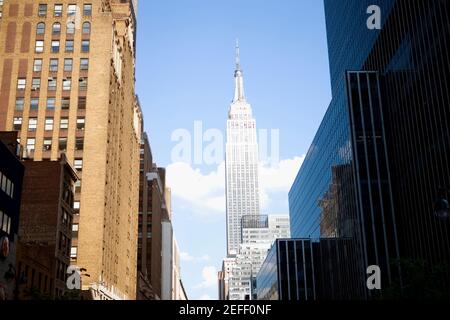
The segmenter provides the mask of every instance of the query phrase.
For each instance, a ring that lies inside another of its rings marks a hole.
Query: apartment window
[[[76,183],[75,181],[74,188],[74,192],[76,193],[80,193],[81,191],[81,182],[79,179]]]
[[[45,121],[45,131],[52,131],[54,126],[54,119],[52,118],[46,118]]]
[[[88,78],[86,77],[80,77],[79,80],[79,90],[83,91],[87,90],[88,82]]]
[[[65,117],[63,118],[61,118],[60,123],[60,129],[68,129],[69,123],[69,119]]]
[[[63,89],[64,91],[68,91],[71,90],[71,78],[66,78],[64,79],[63,80]]]
[[[86,109],[86,105],[87,101],[86,97],[79,97],[78,100],[78,109]]]
[[[36,131],[37,127],[37,118],[29,118],[28,129],[29,132],[32,132]]]
[[[66,33],[69,34],[74,34],[75,32],[75,23],[73,22],[68,22],[67,24],[67,28]]]
[[[41,17],[45,17],[47,14],[47,4],[39,4],[38,11],[38,16]]]
[[[54,110],[56,106],[56,99],[54,98],[49,98],[48,97],[47,102],[46,108],[49,110]]]
[[[15,131],[20,131],[22,127],[22,117],[14,117],[13,122],[13,127]]]
[[[82,43],[82,52],[84,53],[88,53],[90,49],[90,41],[88,40],[83,40]]]
[[[72,53],[74,50],[74,41],[72,40],[66,40],[65,49],[66,52],[68,53]]]
[[[48,80],[48,90],[51,91],[55,91],[57,87],[57,79],[52,77],[49,77]]]
[[[44,41],[40,40],[36,40],[35,45],[35,52],[38,53],[42,53],[44,49]]]
[[[44,35],[45,33],[45,23],[41,22],[37,24],[36,33],[38,35]]]
[[[32,151],[35,150],[35,138],[30,138],[28,139],[27,140],[27,149],[28,151]]]
[[[60,17],[62,16],[63,6],[62,4],[55,4],[54,7],[54,16],[56,17]]]
[[[42,70],[42,59],[36,59],[34,60],[33,71],[36,72],[41,72]]]
[[[78,150],[83,150],[84,148],[84,138],[76,138],[75,149]]]
[[[53,40],[52,42],[51,49],[52,53],[59,53],[60,49],[60,41],[58,40]]]
[[[84,130],[85,128],[85,118],[77,118],[77,129],[80,130]]]
[[[75,16],[77,8],[76,4],[69,4],[68,7],[67,11],[67,15],[70,17]]]
[[[64,110],[66,110],[70,108],[70,98],[68,97],[63,97],[61,100],[61,108]]]
[[[78,170],[82,170],[83,164],[83,160],[81,159],[75,159],[74,162],[74,168]],[[79,204],[80,206],[79,202],[74,202],[74,209],[79,209]]]
[[[82,33],[85,34],[90,34],[91,26],[92,25],[88,22],[84,22],[82,26]]]
[[[39,105],[39,98],[31,98],[30,103],[30,109],[33,110],[37,110]]]
[[[58,21],[57,23],[54,23],[52,27],[52,31],[53,35],[59,35],[61,32],[61,25]]]
[[[73,259],[76,259],[77,255],[77,247],[71,247],[70,257]]]
[[[67,72],[71,72],[72,70],[73,60],[71,59],[65,59],[64,62],[64,71]],[[73,44],[73,41],[72,42]]]
[[[79,230],[79,224],[73,224],[72,227],[72,231],[74,232],[78,232]]]
[[[58,67],[59,61],[58,59],[50,59],[49,67],[49,71],[52,72],[56,72],[58,71]]]
[[[17,82],[17,89],[20,90],[25,90],[26,86],[26,79],[22,78],[19,78]]]
[[[60,151],[66,151],[67,147],[67,138],[59,138],[59,146],[58,146]]]
[[[24,106],[24,98],[20,97],[18,98],[16,98],[16,102],[15,107],[16,110],[23,110]]]
[[[92,16],[92,4],[84,4],[83,9],[83,15],[86,16]]]
[[[40,88],[41,83],[41,79],[39,78],[33,78],[32,81],[32,90],[39,90]]]
[[[87,71],[89,68],[89,59],[83,58],[80,61],[80,71]]]
[[[43,145],[43,151],[51,151],[52,147],[52,139],[50,138],[44,138]]]

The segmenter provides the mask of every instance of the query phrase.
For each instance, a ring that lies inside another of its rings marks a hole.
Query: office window
[[[59,53],[60,49],[60,41],[58,40],[53,40],[52,42],[51,49],[52,53]]]
[[[54,110],[56,106],[56,99],[54,98],[48,98],[47,101],[46,108],[49,110]]]
[[[64,110],[66,110],[70,108],[70,98],[68,97],[63,97],[61,100],[61,108]]]
[[[37,110],[39,105],[39,98],[31,98],[30,103],[30,109],[33,110]]]
[[[72,53],[74,50],[74,41],[72,40],[66,40],[65,49],[66,52],[68,53]]]
[[[24,106],[24,98],[20,97],[18,98],[16,98],[16,102],[15,107],[16,110],[23,110]]]
[[[70,17],[75,16],[77,8],[76,4],[69,4],[67,10],[67,15]]]
[[[75,32],[75,27],[76,27],[75,23],[71,21],[72,22],[68,22],[67,24],[67,28],[66,33],[69,34],[74,34]]]
[[[65,117],[63,118],[61,118],[60,123],[60,129],[68,129],[69,123],[69,119]]]
[[[86,97],[79,97],[78,100],[78,109],[86,109],[86,105],[87,101]]]
[[[60,151],[66,151],[67,147],[67,138],[59,138],[59,146],[58,146]]]
[[[59,60],[57,59],[50,59],[49,66],[49,71],[52,72],[57,72],[58,70]]]
[[[52,139],[50,138],[44,138],[43,145],[43,151],[51,151],[52,147]]]
[[[72,70],[73,60],[71,59],[64,59],[64,71],[67,72],[71,72]],[[73,44],[73,41],[72,42]]]
[[[22,78],[19,78],[17,82],[17,89],[20,90],[25,90],[26,86],[26,79]]]
[[[33,71],[36,72],[41,72],[42,70],[42,59],[36,59],[34,60]]]
[[[39,78],[33,78],[32,81],[32,90],[39,90],[40,88],[41,83],[41,79]]]
[[[40,40],[36,40],[35,45],[35,52],[38,53],[42,53],[44,49],[44,41]]]
[[[54,119],[52,118],[46,118],[45,121],[45,131],[52,131],[54,127]]]
[[[83,91],[87,90],[88,82],[88,78],[86,77],[80,77],[79,80],[79,90]]]
[[[45,23],[41,22],[37,24],[36,30],[36,34],[39,35],[44,35],[45,33]]]
[[[68,91],[71,90],[71,78],[66,78],[64,79],[63,80],[63,89],[64,91]]]
[[[83,150],[84,148],[84,138],[76,138],[75,149],[76,150]]]
[[[20,131],[22,127],[22,121],[23,121],[22,117],[14,117],[13,121],[13,125],[14,131]]]
[[[53,35],[59,35],[61,32],[61,25],[58,21],[57,23],[54,23],[52,27],[52,31]]]
[[[82,170],[83,164],[83,160],[81,159],[75,159],[74,162],[74,168],[78,170]],[[74,202],[74,209],[80,209],[79,208],[79,202]],[[78,205],[78,208],[77,207]]]
[[[55,4],[54,7],[54,16],[56,17],[60,17],[62,16],[63,6],[62,4]]]
[[[88,53],[90,49],[90,41],[88,40],[83,40],[82,43],[82,52],[84,53]]]
[[[57,78],[49,77],[48,80],[48,90],[51,91],[55,91],[57,87]]]
[[[84,22],[82,26],[82,33],[85,34],[90,34],[91,24],[88,22]]]
[[[83,15],[86,16],[92,16],[92,4],[84,4],[83,9]]]
[[[80,130],[84,130],[85,128],[85,119],[84,117],[82,118],[77,118],[77,129]]]
[[[37,127],[37,118],[29,118],[28,129],[29,132],[32,132],[36,131]]]
[[[89,59],[83,58],[81,59],[80,60],[80,71],[87,71],[89,68]]]
[[[47,4],[39,4],[38,11],[38,16],[41,17],[45,17],[47,14]]]

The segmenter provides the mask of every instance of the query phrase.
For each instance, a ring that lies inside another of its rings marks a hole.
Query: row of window
[[[13,198],[14,194],[14,183],[9,179],[0,171],[0,184],[1,190],[3,190],[9,197]]]
[[[55,58],[49,60],[49,72],[56,72],[58,71],[59,63],[59,59]],[[35,59],[33,65],[33,71],[36,72],[41,72],[42,70],[43,64],[43,60],[41,59]],[[72,71],[73,63],[73,59],[69,58],[65,59],[64,60],[64,72],[68,72]],[[89,68],[89,59],[87,58],[81,58],[80,61],[80,71],[87,71]]]
[[[24,110],[25,98],[21,97],[17,97],[15,104],[15,110],[20,111]],[[52,97],[48,97],[46,103],[46,110],[54,110],[56,107],[56,98]],[[68,110],[70,107],[70,97],[62,97],[61,100],[61,110]],[[39,98],[30,98],[30,110],[38,110],[39,106]],[[86,107],[86,97],[78,97],[78,109],[83,111]],[[87,90],[84,88],[85,82],[83,82],[83,88],[80,90]],[[63,82],[63,88],[65,91],[64,86],[68,84]],[[70,86],[70,82],[68,85]],[[87,81],[86,84],[87,87]]]
[[[56,91],[57,87],[57,78],[49,77],[48,82],[47,91]],[[79,77],[79,91],[87,91],[88,78],[86,77]],[[63,90],[66,91],[71,90],[72,81],[72,77],[67,77],[63,79]],[[35,91],[40,90],[41,84],[41,78],[32,78],[32,90]],[[17,90],[22,91],[26,89],[26,78],[19,78],[17,82]],[[18,97],[18,99],[23,99],[23,97]]]
[[[28,132],[34,132],[37,130],[38,120],[34,117],[30,117],[28,123]],[[15,131],[21,131],[22,127],[22,123],[23,121],[22,117],[14,117],[13,126]],[[48,117],[50,118],[45,118],[45,131],[53,131],[54,127],[54,118]],[[60,120],[60,129],[69,129],[69,118],[63,116]],[[78,117],[76,124],[77,130],[84,130],[85,126],[85,117]]]
[[[60,51],[60,41],[58,40],[52,40],[51,43],[51,53],[59,53]],[[44,40],[36,40],[35,45],[35,52],[38,53],[43,53],[44,51]],[[81,52],[84,53],[89,53],[90,49],[90,40],[82,40],[81,43]],[[66,40],[65,45],[65,52],[69,53],[73,53],[74,51],[74,41],[72,40]]]
[[[80,9],[76,4],[69,4],[67,7],[67,16],[70,17],[74,17],[76,14]],[[53,16],[56,17],[62,17],[63,15],[63,4],[55,4],[53,8]],[[38,16],[41,17],[45,17],[47,16],[48,6],[47,4],[39,4],[38,11]],[[92,4],[84,4],[83,7],[83,15],[86,16],[92,16]]]
[[[42,150],[45,151],[52,151],[52,139],[53,138],[49,137],[45,139],[44,137]],[[27,152],[31,152],[36,150],[36,139],[34,138],[28,138],[27,141]],[[59,138],[58,145],[58,150],[62,152],[66,152],[67,150],[67,138]],[[76,150],[80,151],[84,149],[84,138],[76,138],[75,149]],[[80,168],[76,168],[76,169],[81,170],[81,166],[78,167]]]
[[[75,34],[76,30],[76,26],[75,22],[71,21],[69,21],[66,26],[66,34]],[[46,25],[44,22],[39,22],[36,27],[36,35],[45,35]],[[61,23],[57,22],[52,25],[52,34],[55,35],[60,35],[62,30]],[[91,30],[91,23],[89,22],[84,22],[82,25],[82,34],[90,34]]]
[[[10,218],[7,214],[0,210],[0,230],[8,234],[10,234],[11,224],[11,216]]]

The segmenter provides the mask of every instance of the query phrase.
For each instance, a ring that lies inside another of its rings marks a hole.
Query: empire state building
[[[242,216],[247,215],[259,215],[260,211],[259,204],[258,163],[258,148],[256,128],[256,122],[252,115],[252,110],[250,105],[246,100],[244,92],[243,75],[240,64],[240,52],[239,45],[237,42],[236,47],[236,68],[234,73],[235,83],[235,89],[234,98],[230,106],[228,114],[227,127],[226,158],[226,208],[227,230],[227,253],[229,257],[237,254],[239,250],[239,246],[242,242],[241,229],[241,224]]]

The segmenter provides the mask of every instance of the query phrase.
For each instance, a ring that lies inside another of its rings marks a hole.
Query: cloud
[[[217,271],[216,267],[212,266],[205,266],[202,271],[202,275],[203,281],[199,284],[194,287],[196,289],[204,289],[216,286],[217,284]]]
[[[211,260],[209,259],[211,258],[207,255],[206,254],[199,257],[195,257],[191,255],[187,252],[180,252],[180,258],[182,261],[189,262],[207,261]]]

